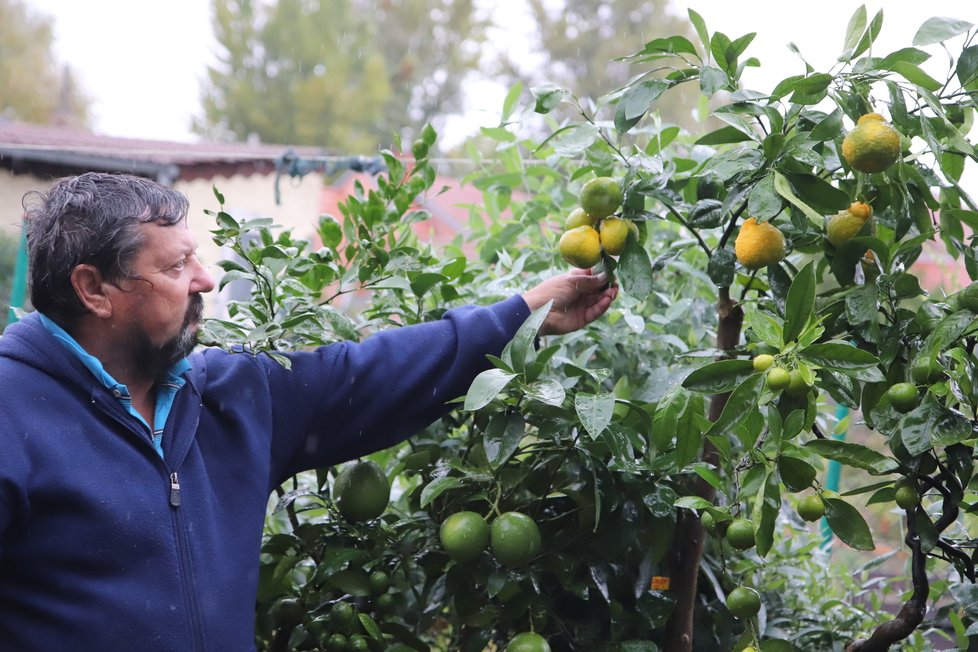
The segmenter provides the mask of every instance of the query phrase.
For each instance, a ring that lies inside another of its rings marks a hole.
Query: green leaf
[[[737,143],[745,141],[752,140],[752,138],[739,129],[731,126],[726,126],[711,132],[698,139],[695,144],[702,145],[713,145]]]
[[[814,269],[814,263],[809,262],[795,277],[788,292],[785,305],[785,320],[783,337],[786,342],[790,342],[796,339],[804,329],[813,314],[815,302],[816,284]]]
[[[376,640],[383,641],[384,637],[382,632],[377,624],[371,616],[367,613],[359,612],[358,617],[361,624],[370,637]]]
[[[860,5],[850,18],[846,30],[843,47],[843,55],[838,59],[841,61],[849,61],[852,57],[851,51],[856,47],[865,29],[868,17],[865,5]]]
[[[823,227],[823,217],[795,195],[786,177],[776,170],[773,172],[774,178],[774,188],[776,192],[804,213],[814,228],[820,231]]]
[[[614,395],[610,393],[596,395],[582,392],[575,395],[575,407],[576,413],[581,423],[592,439],[596,439],[607,427],[612,420],[615,401]]]
[[[700,91],[708,98],[712,97],[716,92],[725,88],[729,83],[729,76],[722,70],[712,66],[704,66],[700,72]]]
[[[567,90],[550,85],[543,86],[532,88],[531,92],[535,99],[535,113],[547,114],[559,105],[564,98],[570,95]]]
[[[764,374],[755,373],[744,380],[730,395],[719,417],[710,426],[706,434],[709,437],[729,432],[742,422],[756,407],[763,388]]]
[[[563,404],[566,394],[564,388],[557,380],[551,379],[545,379],[536,381],[525,386],[524,391],[528,397],[546,404],[558,407]]]
[[[687,38],[677,35],[667,37],[654,39],[646,43],[641,54],[653,54],[662,52],[675,53],[682,53],[698,55],[695,47]]]
[[[688,220],[689,225],[695,228],[713,228],[718,227],[722,223],[724,214],[722,201],[714,199],[703,199],[696,202],[690,210]]]
[[[756,551],[762,557],[766,556],[773,544],[775,527],[781,502],[780,488],[778,482],[777,475],[770,470],[765,478],[763,489],[758,495],[753,508],[752,517],[753,522],[757,524],[756,533]]]
[[[809,442],[805,445],[805,449],[825,458],[837,461],[846,465],[864,470],[874,475],[881,475],[894,472],[898,467],[896,461],[876,451],[859,444],[833,439],[818,439]]]
[[[507,373],[500,369],[494,368],[480,373],[473,381],[466,396],[463,409],[470,411],[478,410],[487,405],[516,377],[516,373]]]
[[[703,399],[699,396],[691,396],[677,422],[676,439],[676,466],[682,468],[698,459],[703,440],[701,428],[699,424],[702,413]]]
[[[956,65],[956,74],[961,85],[968,90],[974,90],[974,86],[978,78],[978,45],[973,45],[964,49],[960,55]]]
[[[433,480],[425,486],[421,493],[420,500],[420,506],[423,508],[428,506],[433,500],[446,491],[456,489],[464,485],[462,480],[456,477],[441,477]]]
[[[821,142],[833,140],[843,132],[843,123],[842,118],[843,114],[841,109],[837,108],[831,113],[827,115],[815,125],[810,134],[811,139],[818,142]]]
[[[342,228],[336,219],[330,215],[322,215],[319,219],[317,228],[317,232],[322,242],[323,246],[331,249],[335,249],[343,239]]]
[[[899,62],[903,62],[918,65],[928,60],[931,56],[926,52],[916,48],[908,47],[893,52],[879,61],[877,68],[885,70],[889,70],[892,65]]]
[[[972,23],[963,20],[941,17],[933,17],[926,20],[918,30],[913,39],[912,44],[916,46],[933,44],[942,42],[948,39],[968,31],[973,27]]]
[[[824,368],[842,372],[871,368],[879,365],[879,359],[871,353],[857,348],[847,343],[839,342],[828,342],[813,345],[799,352],[799,356],[808,361]]]
[[[648,253],[632,236],[626,240],[625,248],[619,259],[618,273],[622,288],[626,294],[640,301],[644,300],[651,294],[653,286],[653,270],[651,261]]]
[[[881,8],[876,14],[857,45],[854,49],[851,56],[855,57],[868,50],[875,41],[881,30],[883,19],[883,12]]]
[[[795,492],[801,491],[812,486],[817,476],[817,472],[815,468],[806,461],[799,458],[787,455],[781,455],[777,461],[778,470],[782,481],[789,490]]]
[[[780,213],[783,207],[783,202],[780,196],[776,192],[774,188],[774,177],[771,175],[767,175],[751,189],[749,196],[748,207],[749,214],[759,219],[768,220]]]
[[[693,510],[701,511],[713,506],[712,503],[700,497],[691,495],[687,496],[682,496],[674,502],[675,507]]]
[[[584,125],[573,125],[561,133],[550,141],[555,152],[564,157],[573,157],[579,155],[597,140],[599,136],[598,128],[593,125],[588,124]]]
[[[532,359],[534,342],[537,335],[552,307],[553,299],[531,313],[520,327],[515,335],[505,348],[502,355],[503,360],[511,362],[512,369],[519,373],[525,372],[526,363]]]
[[[714,250],[709,260],[707,267],[707,273],[710,278],[717,287],[728,287],[733,284],[736,268],[735,266],[736,258],[735,252],[728,248]]]
[[[522,83],[517,81],[508,92],[503,104],[501,119],[503,122],[507,121],[514,111],[518,101],[522,93],[523,87]]]
[[[687,11],[689,18],[706,52],[710,52],[710,42],[709,35],[706,24],[701,15],[692,9],[688,8]]]
[[[888,69],[893,71],[899,74],[909,81],[932,92],[939,90],[942,84],[918,67],[908,62],[899,61],[889,65]]]
[[[507,411],[502,413],[498,413],[493,416],[485,430],[483,438],[483,443],[487,459],[494,468],[498,467],[505,463],[516,451],[525,434],[525,425],[522,415],[515,411]]]
[[[901,417],[897,428],[902,442],[909,453],[915,456],[927,451],[934,445],[947,446],[961,442],[974,436],[971,424],[964,416],[947,408],[928,396],[918,407]]]
[[[643,116],[657,99],[669,88],[669,84],[661,80],[650,80],[630,87],[623,95],[619,101],[619,105],[622,109],[625,118],[629,120]]]
[[[875,549],[872,535],[866,522],[858,510],[844,500],[836,498],[827,498],[823,498],[826,508],[825,516],[834,534],[853,549],[871,551]]]
[[[755,373],[752,361],[737,359],[716,361],[694,370],[687,376],[681,385],[687,390],[711,394],[723,393],[731,391],[747,379],[747,377]]]
[[[759,340],[779,350],[783,348],[784,344],[782,322],[773,315],[763,310],[758,309],[747,311],[745,318],[749,328]]]

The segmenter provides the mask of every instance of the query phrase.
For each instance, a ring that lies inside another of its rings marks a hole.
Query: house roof
[[[288,152],[307,157],[322,156],[324,151],[318,148],[265,144],[202,142],[190,143],[106,136],[77,128],[31,124],[0,119],[0,168],[7,168],[16,173],[29,173],[41,176],[62,176],[88,170],[125,172],[154,178],[165,183],[221,176],[248,175],[255,173],[267,174],[275,170],[276,161]]]

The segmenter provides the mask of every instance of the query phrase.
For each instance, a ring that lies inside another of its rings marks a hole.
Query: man
[[[559,335],[581,327],[605,313],[616,293],[602,277],[585,272],[556,276],[518,296],[490,306],[453,309],[439,322],[383,331],[358,344],[343,343],[291,355],[291,371],[264,356],[234,355],[218,350],[193,351],[204,294],[215,283],[195,255],[196,242],[186,224],[187,199],[173,190],[136,177],[90,173],[60,181],[28,209],[27,233],[33,313],[7,329],[0,341],[0,650],[253,650],[253,617],[262,524],[269,492],[295,472],[350,460],[401,441],[438,418],[486,365],[485,354],[499,354],[532,309],[554,302],[540,333]]]

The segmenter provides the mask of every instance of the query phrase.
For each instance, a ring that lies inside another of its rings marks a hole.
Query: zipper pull
[[[178,476],[176,472],[170,474],[170,494],[169,501],[172,507],[180,507],[180,486]]]

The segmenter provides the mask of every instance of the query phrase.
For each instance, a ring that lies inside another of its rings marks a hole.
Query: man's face
[[[158,377],[174,363],[189,354],[195,346],[203,307],[201,294],[214,289],[214,280],[196,257],[196,241],[184,222],[166,227],[151,222],[141,226],[145,241],[133,264],[133,271],[140,279],[123,281],[113,301],[113,316],[119,330],[119,345],[127,347],[133,362],[139,365],[141,373]]]

